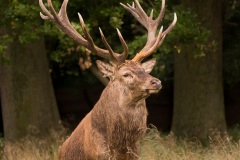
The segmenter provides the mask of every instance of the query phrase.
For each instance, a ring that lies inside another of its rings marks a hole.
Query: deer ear
[[[114,67],[108,63],[98,60],[96,62],[98,68],[104,75],[104,77],[109,77],[110,79],[114,71]]]
[[[156,58],[153,58],[141,64],[142,68],[146,71],[144,72],[150,73],[155,65],[156,63]]]

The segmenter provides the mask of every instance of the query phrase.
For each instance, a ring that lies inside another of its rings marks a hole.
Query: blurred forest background
[[[158,61],[152,74],[162,80],[163,88],[159,95],[154,95],[147,99],[147,104],[149,112],[148,123],[154,125],[161,131],[169,133],[171,131],[178,136],[185,136],[205,138],[212,130],[216,129],[224,132],[240,123],[240,23],[240,2],[236,0],[166,0],[166,12],[162,24],[166,28],[172,21],[174,11],[178,17],[177,25],[167,36],[161,47],[153,55]],[[60,126],[60,121],[65,127],[73,129],[79,122],[94,106],[106,84],[106,80],[100,77],[95,65],[95,60],[100,58],[92,54],[86,53],[84,48],[80,46],[64,34],[51,21],[44,21],[39,17],[40,8],[37,1],[21,0],[3,0],[0,9],[0,95],[1,107],[0,134],[7,141],[15,140],[26,136],[30,132],[40,136],[48,135],[51,130]],[[68,6],[68,14],[73,26],[81,33],[77,12],[80,12],[84,19],[88,29],[97,45],[103,46],[98,28],[101,27],[109,43],[117,51],[121,52],[121,46],[115,28],[119,28],[130,48],[130,58],[142,48],[146,41],[146,30],[126,11],[119,5],[120,1],[104,0],[70,0]],[[149,13],[153,7],[156,16],[161,6],[161,0],[139,0],[145,10]],[[55,8],[60,8],[62,1],[53,0]],[[122,3],[133,3],[129,0],[121,0]]]

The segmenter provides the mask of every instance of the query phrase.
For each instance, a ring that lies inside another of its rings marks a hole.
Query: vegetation
[[[141,160],[181,160],[207,160],[218,159],[216,160],[239,159],[240,157],[240,151],[239,153],[240,142],[239,138],[240,134],[239,128],[236,128],[230,132],[231,137],[227,135],[221,136],[219,132],[213,131],[211,136],[203,143],[202,143],[196,139],[194,140],[182,139],[178,139],[172,134],[167,135],[160,133],[154,128],[149,128],[146,135],[141,142]],[[51,138],[44,140],[37,138],[32,135],[16,143],[8,143],[4,144],[6,148],[3,148],[3,142],[1,139],[0,144],[0,160],[6,160],[3,155],[3,152],[10,152],[8,160],[49,160],[58,160],[58,151],[59,147],[66,137],[66,131],[63,130],[59,132],[52,132]]]
[[[60,128],[56,131],[52,131],[50,136],[46,138],[39,138],[36,134],[36,129],[33,128],[29,130],[29,135],[26,137],[18,141],[12,142],[6,142],[5,144],[3,139],[0,140],[0,160],[58,160],[58,149],[60,145],[64,142],[67,137],[67,130],[62,128]],[[7,154],[7,159],[6,157]]]
[[[188,139],[178,139],[172,134],[164,135],[160,133],[155,129],[149,129],[149,131],[142,141],[142,147],[141,158],[144,160],[172,160],[211,160],[215,159],[219,160],[234,159],[239,159],[240,155],[239,150],[240,141],[233,141],[231,137],[226,134],[222,136],[219,131],[212,131],[212,136],[209,136],[203,143],[195,139],[190,140]]]

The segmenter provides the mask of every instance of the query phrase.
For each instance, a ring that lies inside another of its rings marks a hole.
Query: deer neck
[[[104,90],[100,99],[100,100],[103,99],[102,101],[106,103],[105,106],[112,105],[117,106],[121,108],[132,107],[138,107],[145,106],[145,102],[146,96],[142,96],[141,93],[136,92],[128,89],[124,86],[120,85],[117,83],[110,82]],[[109,103],[110,102],[112,103]]]

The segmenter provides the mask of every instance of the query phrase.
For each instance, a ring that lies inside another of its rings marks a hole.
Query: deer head
[[[142,98],[146,98],[149,95],[153,93],[157,93],[161,88],[161,81],[156,78],[155,78],[148,74],[152,71],[152,70],[156,62],[156,59],[152,59],[140,64],[142,63],[136,63],[132,61],[126,61],[122,65],[114,67],[112,65],[102,61],[97,60],[97,64],[100,71],[110,78],[110,84],[108,84],[114,87],[111,87],[116,89],[114,90],[119,90],[119,92],[117,92],[119,96],[117,97],[125,97],[123,101],[125,101],[129,98],[132,102],[136,102],[138,100]]]

